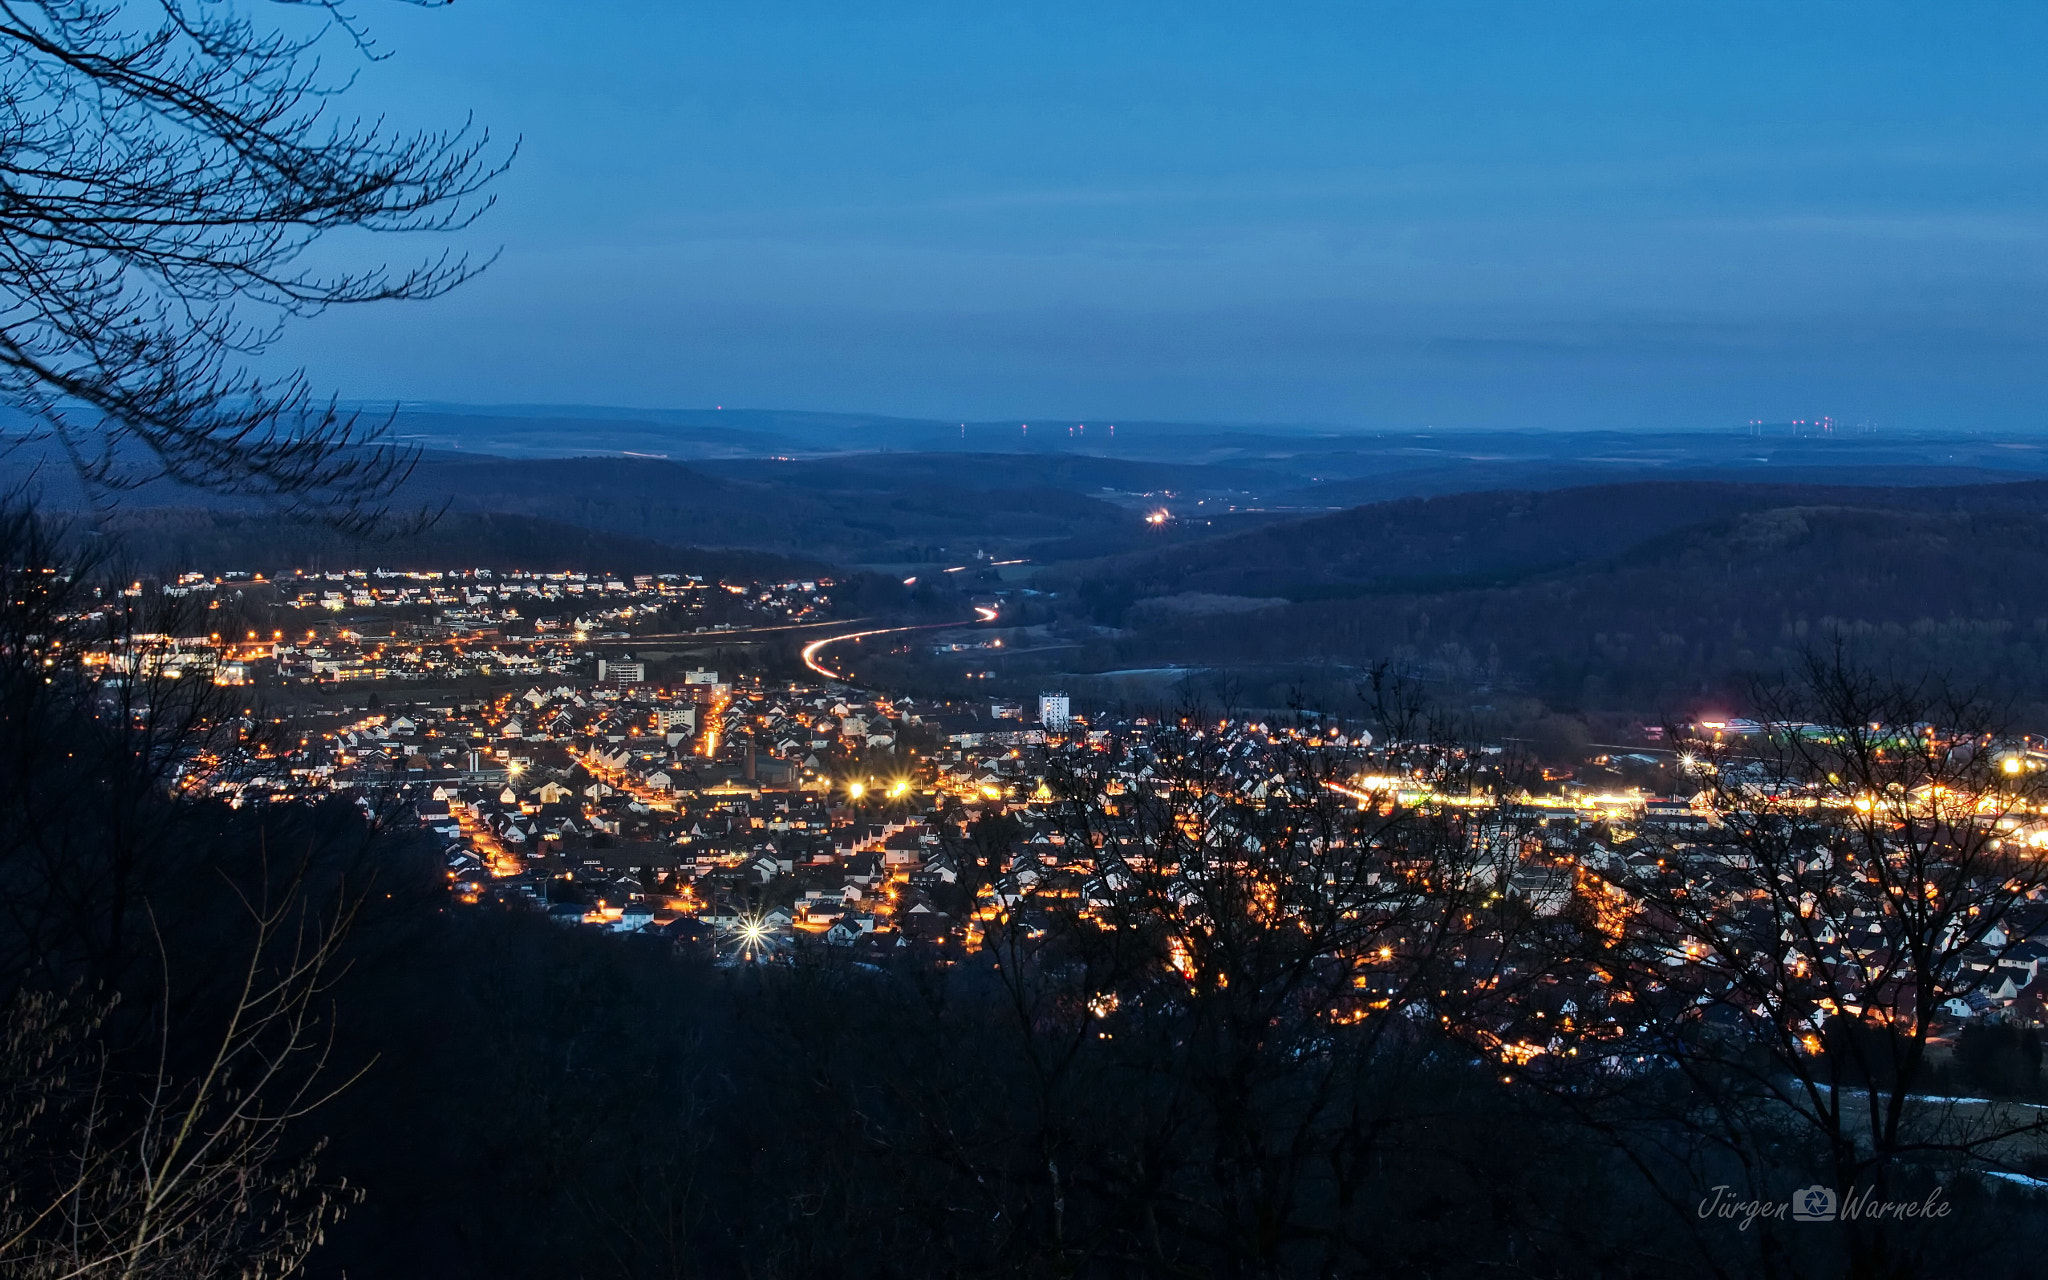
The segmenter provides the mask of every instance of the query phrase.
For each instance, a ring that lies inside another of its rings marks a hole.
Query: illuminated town
[[[811,949],[949,963],[1011,929],[1039,931],[1059,912],[1102,923],[1148,880],[1170,902],[1200,876],[1191,854],[1247,837],[1242,816],[1280,805],[1319,815],[1317,830],[1289,829],[1308,853],[1280,873],[1349,918],[1376,921],[1351,946],[1356,995],[1335,1001],[1333,1017],[1367,1017],[1414,967],[1417,930],[1396,879],[1459,889],[1487,910],[1512,909],[1534,934],[1497,919],[1431,941],[1451,954],[1466,996],[1498,1000],[1482,1013],[1465,1012],[1504,1063],[1520,1066],[1592,1045],[1618,1061],[1634,1037],[1614,975],[1540,960],[1541,924],[1575,910],[1612,935],[1657,919],[1660,890],[1710,905],[1710,920],[1738,920],[1767,889],[1722,837],[1756,799],[1778,813],[1865,815],[1895,799],[1772,782],[1741,744],[1816,729],[1725,718],[1684,726],[1685,751],[1655,745],[1596,757],[1600,786],[1501,746],[1386,743],[1333,719],[1090,712],[1062,693],[987,703],[888,695],[860,686],[835,663],[867,637],[928,629],[825,622],[832,582],[719,582],[679,575],[472,572],[185,576],[160,588],[167,606],[216,617],[223,597],[273,599],[270,634],[134,635],[88,655],[115,680],[198,679],[245,702],[232,749],[193,760],[184,785],[239,806],[335,795],[415,823],[443,861],[451,895],[477,909],[528,909],[568,927],[646,936],[732,964],[787,962]],[[2048,912],[2037,889],[2012,902],[2013,918],[1957,958],[1987,979],[1933,1014],[1944,1027],[1993,1015],[2040,1020],[2042,946],[2002,944],[2038,932]],[[2013,849],[2048,847],[2048,821],[2027,788],[2048,754],[2021,740],[1991,745],[2010,789],[1976,797],[1970,818]],[[1879,907],[1853,887],[1826,903],[1806,963],[1830,969],[1839,988],[1883,987],[1856,935]],[[805,679],[693,667],[676,651],[727,638],[796,650]],[[1398,814],[1438,824],[1431,862],[1359,861],[1342,851],[1385,844],[1365,830]],[[1700,939],[1669,920],[1661,963],[1677,974],[1707,959]],[[1003,605],[991,599],[963,625],[997,628]],[[999,635],[942,645],[948,651],[1002,644]],[[1164,826],[1146,830],[1147,804],[1172,814]],[[1844,1001],[1820,996],[1812,1025]]]

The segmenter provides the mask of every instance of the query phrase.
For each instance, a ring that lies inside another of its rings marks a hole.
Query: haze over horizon
[[[1902,429],[2032,430],[2048,383],[2048,207],[2048,90],[2035,66],[2048,11],[2023,5],[1734,4],[1676,9],[1582,2],[1511,12],[1497,6],[1273,5],[992,6],[971,12],[898,0],[850,11],[817,3],[674,6],[627,0],[592,11],[510,0],[425,13],[394,5],[370,15],[387,60],[367,69],[358,95],[406,125],[476,117],[524,146],[493,211],[463,242],[503,256],[481,280],[434,304],[337,313],[295,330],[277,352],[346,397],[494,404],[739,405],[955,419],[1103,418],[1328,424],[1356,428],[1715,428],[1819,416]]]

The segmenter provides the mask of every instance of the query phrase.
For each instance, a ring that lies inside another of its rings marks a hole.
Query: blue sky
[[[940,417],[1166,418],[1398,427],[1711,427],[1825,414],[1898,428],[2025,429],[2048,424],[2048,4],[1387,2],[921,3],[466,0],[443,10],[365,6],[391,58],[366,71],[350,105],[418,124],[475,114],[524,150],[470,244],[504,251],[491,273],[443,302],[340,313],[299,329],[282,352],[349,397],[880,411]]]

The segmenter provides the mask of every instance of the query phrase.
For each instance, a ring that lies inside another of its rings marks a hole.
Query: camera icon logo
[[[1793,1220],[1803,1222],[1825,1222],[1834,1220],[1837,1212],[1837,1199],[1835,1191],[1827,1186],[1817,1184],[1797,1190],[1791,1198],[1791,1215]]]

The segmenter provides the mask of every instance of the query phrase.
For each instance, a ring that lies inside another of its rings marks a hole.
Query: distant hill
[[[922,481],[884,483],[862,468],[781,472],[773,469],[725,475],[672,462],[596,457],[537,460],[480,459],[469,461],[437,457],[421,462],[405,491],[406,498],[433,506],[447,501],[455,511],[517,513],[677,546],[744,548],[843,564],[969,558],[977,549],[994,552],[1057,536],[1085,534],[1139,524],[1137,515],[1108,501],[1057,488],[975,485],[964,475],[945,483]]]
[[[1729,511],[1808,501],[1793,490],[1854,484],[1881,491],[1999,479],[2030,483],[2048,474],[2048,439],[1916,435],[1771,438],[1735,432],[1381,432],[1149,423],[1100,424],[948,423],[870,415],[712,409],[667,411],[539,406],[475,407],[402,405],[394,432],[424,451],[401,502],[458,513],[515,515],[668,546],[749,550],[845,565],[886,566],[899,577],[967,562],[976,552],[1048,565],[1126,556],[1106,577],[1108,604],[1172,592],[1300,597],[1436,585],[1562,568],[1612,554],[1644,536]],[[86,507],[67,459],[46,444],[0,441],[0,491],[23,485],[50,508]],[[258,507],[157,482],[121,495],[124,505],[252,511]],[[1308,538],[1248,533],[1323,512],[1356,528]],[[1614,496],[1579,513],[1542,495],[1595,486]],[[1176,519],[1163,526],[1145,524],[1145,512],[1164,506]]]
[[[893,452],[989,452],[1118,456],[1166,461],[1208,460],[1188,457],[1191,442],[1210,452],[1325,450],[1331,440],[1355,439],[1359,433],[1330,428],[1272,424],[1254,427],[1196,422],[1107,421],[1077,422],[1063,418],[987,421],[923,419],[880,414],[732,408],[662,409],[542,405],[481,406],[423,402],[398,405],[394,425],[397,434],[437,447],[515,456],[566,456],[585,453],[654,452],[680,460],[736,456]],[[391,412],[388,404],[363,404],[364,413],[379,416]]]
[[[1249,495],[1270,491],[1276,481],[1273,473],[1249,467],[1209,466],[1101,457],[1086,454],[938,453],[879,452],[784,461],[726,460],[693,464],[711,474],[743,480],[758,480],[804,488],[872,491],[877,488],[951,487],[980,490],[1033,488],[1079,493],[1237,493]]]
[[[2004,692],[2048,715],[2048,483],[1932,489],[1649,484],[1402,501],[1273,526],[1196,547],[1098,562],[1069,580],[1077,603],[1097,621],[1127,628],[1103,662],[1113,664],[1399,660],[1421,674],[1523,686],[1558,705],[1646,711],[1718,695],[1830,634],[1847,635],[1867,656],[1918,670],[1941,670]],[[1173,607],[1179,595],[1192,601],[1230,595],[1264,603],[1256,613]]]
[[[1935,433],[1758,434],[1748,431],[1422,431],[1188,422],[949,421],[874,414],[731,408],[665,409],[531,405],[415,404],[361,406],[368,427],[388,421],[393,438],[426,453],[421,488],[459,495],[465,510],[508,509],[663,541],[710,542],[681,518],[646,507],[646,528],[529,508],[535,474],[573,485],[595,473],[550,469],[551,463],[577,461],[645,467],[649,478],[620,480],[627,488],[680,484],[676,465],[733,482],[806,492],[834,507],[839,529],[815,525],[815,511],[792,510],[781,528],[762,525],[772,511],[719,508],[715,489],[704,493],[723,545],[809,554],[817,539],[852,548],[857,558],[900,560],[901,545],[939,532],[1058,544],[1058,554],[1102,554],[1088,545],[1093,524],[1079,508],[1040,503],[1047,515],[1069,519],[1070,529],[1028,519],[1028,510],[981,503],[989,522],[978,528],[948,507],[959,491],[1079,495],[1158,493],[1201,504],[1200,516],[1331,510],[1401,497],[1679,479],[1756,484],[1813,483],[1890,486],[2048,477],[2048,436]],[[59,505],[78,501],[66,457],[47,443],[22,443],[32,424],[0,414],[0,487],[27,481]],[[154,484],[132,500],[153,506],[223,504]],[[859,530],[877,508],[929,515],[922,528],[890,515],[895,531]],[[485,499],[508,492],[522,505],[496,509]],[[807,521],[800,548],[786,526]],[[505,462],[542,469],[523,473],[493,468]]]
[[[955,425],[877,415],[748,410],[653,410],[576,406],[468,406],[425,403],[400,405],[393,421],[394,436],[428,448],[518,458],[630,453],[683,460],[922,445],[950,442],[957,432]],[[365,406],[368,412],[387,412],[383,406]]]
[[[1896,488],[1654,481],[1538,491],[1506,490],[1393,500],[1318,517],[1281,521],[1199,544],[1113,559],[1074,573],[1128,583],[1137,597],[1188,591],[1306,599],[1452,586],[1499,585],[1542,571],[1609,562],[1657,536],[1708,523],[1738,513],[1802,506],[1914,510],[2048,511],[2048,481],[1971,486]]]
[[[547,571],[586,569],[631,573],[668,572],[783,580],[832,572],[819,563],[759,553],[680,548],[645,539],[604,533],[535,517],[497,513],[450,513],[426,530],[403,537],[355,539],[326,526],[269,515],[178,508],[122,510],[108,525],[105,550],[141,573],[194,571],[369,568],[410,569],[491,568]]]
[[[1056,544],[1086,557],[1208,534],[1206,525],[1165,532],[1144,525],[1142,492],[1158,489],[1227,492],[1248,478],[1242,471],[1096,458],[1083,455],[855,454],[792,461],[754,458],[691,462],[627,456],[502,457],[438,450],[422,455],[392,507],[517,516],[669,546],[748,550],[844,565],[962,563],[979,551],[1010,559]],[[30,493],[47,510],[79,511],[88,505],[67,462],[46,448],[0,446],[0,494],[11,488]],[[121,495],[120,506],[159,511],[174,508],[255,514],[262,504],[202,493],[158,481]]]
[[[1397,499],[1500,490],[1538,491],[1609,484],[1703,482],[1719,484],[1748,484],[1895,487],[1953,486],[2002,483],[2038,478],[2038,472],[1971,466],[1878,463],[1648,467],[1632,459],[1597,465],[1575,462],[1483,461],[1393,469],[1364,478],[1333,481],[1270,492],[1263,501],[1271,506],[1303,509],[1342,508]]]

